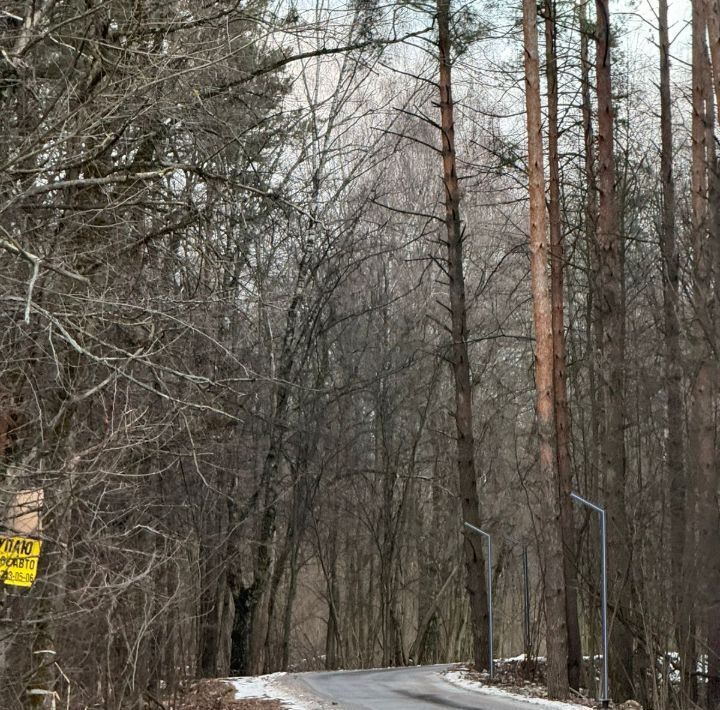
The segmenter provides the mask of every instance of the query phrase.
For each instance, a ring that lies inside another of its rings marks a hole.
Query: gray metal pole
[[[492,596],[492,544],[490,534],[475,526],[465,521],[465,527],[487,538],[488,546],[487,575],[488,620],[488,625],[489,637],[488,641],[489,649],[489,676],[492,681],[494,674],[493,649],[493,619]]]
[[[493,615],[492,611],[493,607],[492,598],[492,543],[491,536],[487,535],[488,545],[487,576],[487,581],[489,625],[489,672],[490,678],[492,681],[494,674],[493,638]]]
[[[600,512],[601,542],[602,551],[601,558],[601,568],[602,586],[601,590],[602,622],[603,662],[603,695],[602,699],[603,706],[607,708],[609,704],[609,683],[608,660],[608,638],[607,615],[607,548],[606,525],[606,512],[604,509]]]
[[[572,491],[570,495],[572,499],[590,508],[599,514],[600,518],[601,571],[601,617],[603,652],[603,664],[602,695],[601,700],[603,707],[608,708],[609,702],[608,644],[607,613],[607,547],[606,524],[606,512],[604,508],[589,501]]]
[[[527,545],[523,549],[523,565],[524,587],[524,635],[526,662],[529,658],[532,644],[531,635],[530,611],[529,571]]]

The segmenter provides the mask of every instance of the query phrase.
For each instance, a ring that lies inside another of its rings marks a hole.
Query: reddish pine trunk
[[[545,556],[544,575],[544,605],[546,621],[547,671],[548,694],[554,698],[564,698],[568,693],[567,635],[564,578],[556,470],[553,371],[553,342],[551,285],[548,276],[549,250],[546,230],[543,157],[537,29],[537,11],[535,0],[523,0],[523,21],[525,56],[525,70],[530,211],[530,226],[531,284],[533,300],[533,316],[536,344],[535,378],[536,384],[536,411],[539,439],[539,465],[546,517],[543,527]]]

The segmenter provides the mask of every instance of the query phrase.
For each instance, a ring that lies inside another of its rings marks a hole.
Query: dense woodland
[[[611,696],[656,708],[720,707],[720,517],[719,496],[720,196],[717,144],[720,97],[720,0],[672,0],[645,0],[632,6],[606,0],[406,1],[126,0],[2,0],[0,19],[0,509],[7,509],[17,491],[43,489],[42,557],[33,589],[3,585],[0,596],[0,707],[143,708],[189,679],[292,669],[350,668],[466,660],[487,667],[486,546],[464,520],[493,534],[494,655],[546,655],[549,692],[565,698],[572,686],[597,695],[599,663],[600,637],[598,516],[570,501],[571,489],[608,509]],[[521,552],[529,551],[532,634],[524,639]]]

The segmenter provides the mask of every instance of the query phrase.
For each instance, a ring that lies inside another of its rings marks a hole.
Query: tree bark
[[[692,333],[695,378],[693,383],[690,426],[695,484],[698,506],[697,565],[703,558],[700,617],[707,648],[708,663],[707,706],[709,710],[717,710],[720,704],[720,566],[718,559],[720,552],[720,520],[718,514],[718,476],[715,443],[714,411],[718,376],[716,315],[713,291],[714,281],[713,255],[718,235],[717,201],[718,195],[717,159],[715,148],[715,112],[711,71],[706,38],[708,24],[703,3],[693,2],[692,29],[692,103],[693,109],[692,128],[693,293],[694,319]]]
[[[449,280],[452,349],[451,358],[455,389],[455,415],[459,485],[463,520],[481,528],[475,465],[471,383],[467,344],[466,307],[463,261],[463,229],[461,220],[454,133],[454,107],[452,95],[451,60],[451,44],[449,24],[449,0],[437,0],[438,24],[439,74],[443,179],[445,194],[445,221],[447,236],[447,273]],[[464,546],[467,591],[469,597],[473,642],[473,654],[476,669],[489,668],[487,592],[485,578],[485,565],[481,539],[466,532]]]
[[[598,371],[601,365],[602,339],[599,329],[600,322],[598,305],[599,299],[595,292],[598,286],[596,274],[600,271],[596,236],[598,203],[595,156],[595,140],[592,111],[589,47],[590,28],[587,18],[587,3],[579,3],[578,8],[580,31],[581,109],[584,144],[584,177],[586,184],[586,193],[584,207],[584,234],[588,256],[587,261],[589,273],[587,289],[586,324],[587,331],[586,338],[588,353],[588,375],[590,387],[591,433],[591,449],[589,459],[589,480],[585,481],[586,488],[593,498],[597,498],[598,488],[599,454],[602,428],[600,406],[600,393],[598,385]]]
[[[610,641],[612,651],[610,657],[614,701],[624,701],[633,695],[633,639],[629,626],[631,610],[630,603],[631,556],[628,541],[625,495],[625,376],[624,242],[618,226],[618,211],[615,183],[616,176],[614,150],[614,114],[612,93],[609,0],[596,0],[597,29],[596,42],[596,69],[598,124],[598,171],[599,205],[597,237],[599,264],[598,305],[602,343],[600,376],[603,390],[604,422],[601,445],[601,465],[606,478],[606,502],[608,513],[609,573],[611,601],[616,611]]]
[[[690,621],[687,617],[687,597],[685,551],[687,515],[686,511],[687,489],[684,461],[682,386],[682,359],[680,346],[679,297],[679,260],[676,239],[675,211],[676,205],[673,166],[672,115],[670,84],[670,65],[667,0],[659,0],[660,90],[661,130],[661,165],[662,209],[660,230],[660,241],[663,258],[663,308],[665,331],[665,373],[667,392],[667,405],[666,466],[669,483],[669,500],[671,533],[670,548],[676,639],[681,659],[681,668],[689,669],[689,637]],[[687,673],[683,672],[680,677],[683,688],[687,690]]]
[[[546,227],[538,46],[537,37],[537,10],[535,0],[523,0],[523,20],[524,42],[530,212],[530,225],[529,229],[534,326],[536,343],[535,371],[536,393],[536,414],[539,437],[539,470],[541,479],[545,517],[543,528],[545,556],[544,575],[544,606],[546,621],[547,672],[548,695],[553,698],[565,698],[569,693],[566,605],[560,523],[559,492],[556,470],[553,370],[553,332],[551,286],[548,274],[549,254]]]
[[[719,0],[704,0],[703,10],[708,33],[710,54],[712,65],[712,81],[715,98],[715,107],[718,114],[716,117],[720,122],[720,4]]]
[[[557,58],[555,40],[555,0],[545,0],[544,11],[548,108],[549,213],[550,233],[552,322],[553,344],[553,378],[555,433],[559,492],[560,527],[563,558],[568,655],[568,679],[571,688],[579,689],[581,683],[582,655],[577,606],[577,583],[575,537],[571,493],[572,487],[572,466],[569,440],[570,434],[570,422],[567,395],[566,372],[566,347],[564,327],[564,254],[563,250],[559,168]]]

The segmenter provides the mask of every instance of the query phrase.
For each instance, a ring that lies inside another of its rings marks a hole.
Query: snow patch
[[[526,660],[526,654],[522,653],[513,657],[498,659],[495,660],[495,665],[511,662],[522,662]],[[543,660],[542,657],[536,657],[536,660]]]
[[[280,672],[268,675],[224,679],[234,687],[236,700],[247,699],[268,699],[280,701],[287,710],[306,710],[306,706],[299,704],[298,699],[279,686],[278,681],[288,674]]]
[[[444,674],[445,679],[453,684],[465,689],[483,693],[484,694],[497,696],[551,708],[555,710],[588,710],[587,706],[572,703],[550,700],[531,696],[527,696],[509,692],[493,686],[489,686],[477,681],[469,680],[462,671],[449,671]]]

